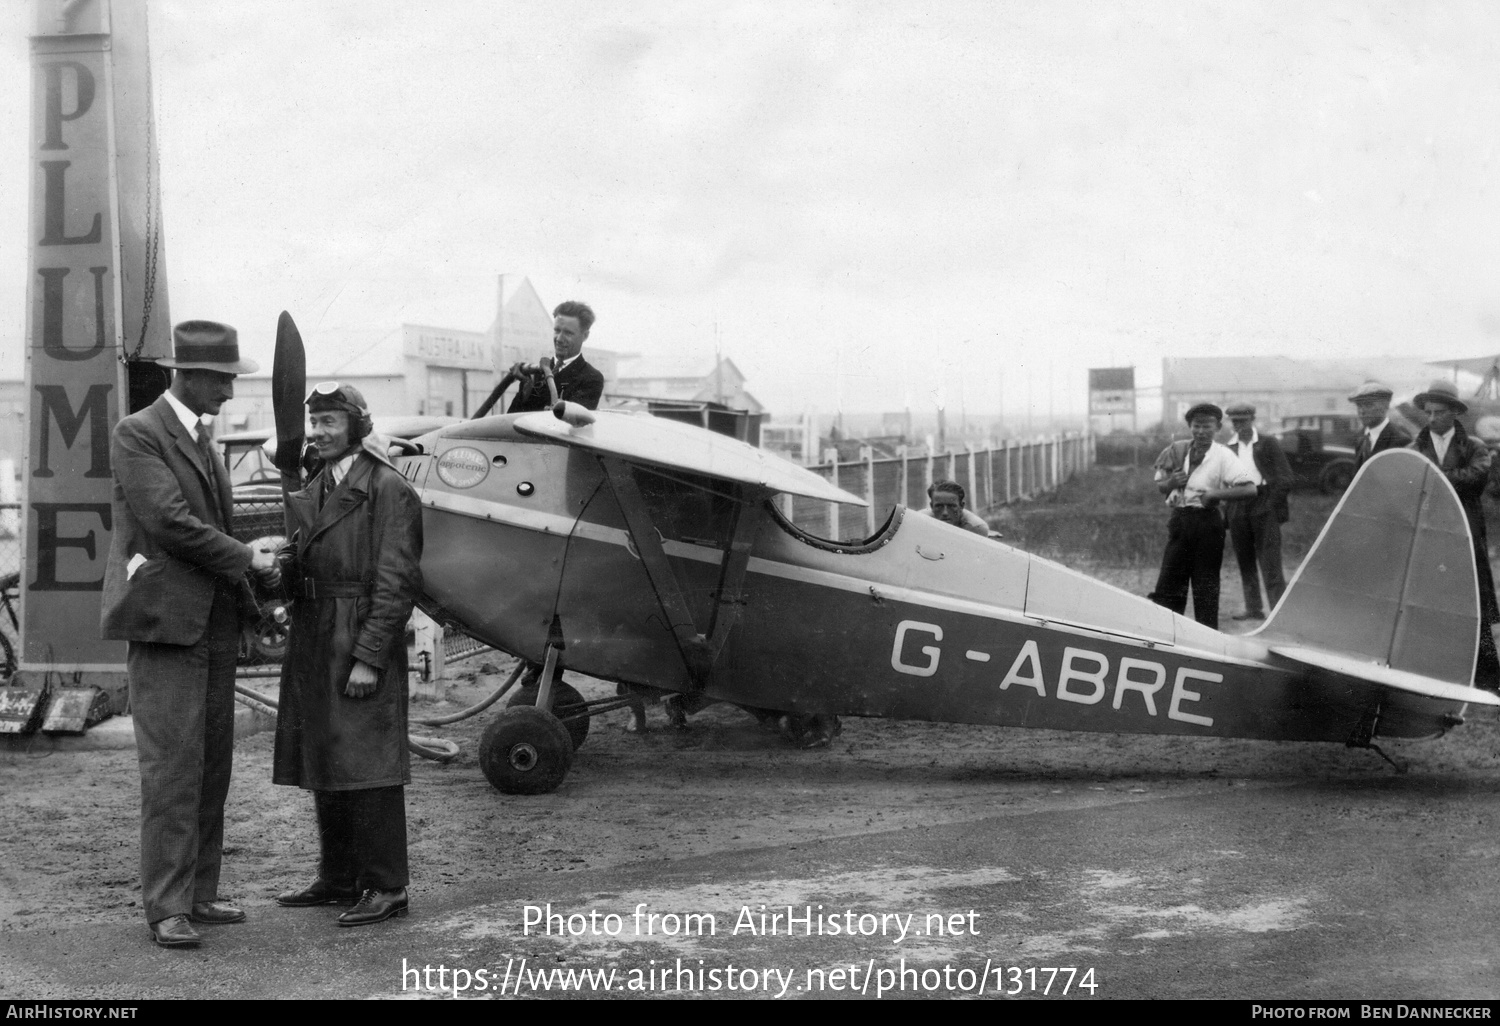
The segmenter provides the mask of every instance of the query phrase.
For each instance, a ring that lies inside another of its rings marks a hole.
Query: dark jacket
[[[1289,518],[1288,496],[1293,483],[1293,474],[1287,457],[1277,438],[1260,434],[1252,449],[1253,462],[1264,480],[1253,502],[1263,504],[1273,510],[1279,523],[1286,523]],[[1227,444],[1232,447],[1239,444],[1238,436],[1233,436]]]
[[[591,410],[597,409],[604,387],[604,376],[581,356],[553,376],[558,389],[559,400],[573,402]],[[543,386],[527,394],[519,391],[506,412],[513,413],[545,411],[551,408],[550,397]]]
[[[119,421],[111,437],[111,459],[114,472],[112,538],[103,587],[101,629],[103,638],[184,646],[196,644],[205,634],[213,602],[216,579],[236,585],[241,593],[243,616],[251,599],[243,582],[252,557],[251,548],[228,534],[232,499],[228,473],[216,451],[213,455],[216,474],[164,395],[145,409]],[[146,557],[131,574],[128,566],[137,554]]]
[[[293,599],[289,649],[283,666],[273,770],[273,783],[331,791],[400,785],[408,782],[406,625],[421,587],[422,531],[420,501],[401,474],[371,444],[356,458],[347,475],[320,506],[324,469],[303,490],[286,493],[288,555],[284,562],[284,584]],[[356,658],[379,671],[377,691],[365,698],[348,698],[343,692]]]
[[[1368,447],[1368,432],[1362,431],[1356,447],[1356,469],[1372,456],[1388,449],[1409,447],[1412,441],[1411,436],[1402,428],[1393,422],[1389,422],[1379,435],[1373,448]]]
[[[1409,447],[1421,453],[1440,467],[1460,498],[1469,525],[1475,553],[1482,621],[1487,624],[1500,623],[1500,605],[1497,601],[1492,574],[1489,563],[1487,537],[1482,499],[1488,481],[1491,453],[1483,443],[1468,436],[1461,424],[1455,423],[1454,434],[1443,460],[1438,462],[1429,427],[1423,428]]]

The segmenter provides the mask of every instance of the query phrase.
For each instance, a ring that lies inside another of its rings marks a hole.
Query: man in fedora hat
[[[1469,436],[1456,418],[1469,408],[1459,397],[1454,383],[1440,379],[1432,382],[1426,391],[1417,395],[1412,403],[1430,418],[1410,446],[1434,462],[1457,492],[1465,512],[1474,548],[1480,605],[1479,645],[1474,676],[1475,686],[1493,690],[1500,689],[1500,662],[1491,627],[1500,620],[1500,605],[1497,601],[1490,565],[1482,497],[1488,481],[1491,455],[1484,443]]]
[[[1372,456],[1387,449],[1408,447],[1412,438],[1405,429],[1389,420],[1389,408],[1393,393],[1389,387],[1377,381],[1366,382],[1348,396],[1349,401],[1355,404],[1358,417],[1364,429],[1356,448],[1356,469]]]
[[[1213,440],[1223,420],[1223,411],[1212,402],[1193,405],[1184,416],[1191,430],[1191,439],[1175,441],[1160,454],[1154,466],[1157,485],[1172,510],[1168,538],[1156,586],[1149,598],[1179,614],[1184,614],[1191,586],[1195,620],[1217,630],[1221,570],[1226,528],[1218,506],[1225,500],[1255,497],[1255,486],[1233,452]]]
[[[128,642],[129,693],[141,775],[141,899],[154,942],[165,947],[191,947],[201,940],[191,923],[232,923],[244,920],[244,912],[219,900],[218,887],[223,839],[223,807],[230,780],[233,745],[233,685],[242,614],[251,612],[245,573],[255,571],[276,579],[274,552],[254,550],[230,534],[231,492],[227,470],[208,438],[203,421],[232,397],[234,376],[258,369],[253,361],[240,359],[235,329],[210,321],[187,321],[173,328],[174,356],[159,363],[175,370],[170,389],[150,406],[119,421],[112,434],[113,530],[102,600],[102,636]]]

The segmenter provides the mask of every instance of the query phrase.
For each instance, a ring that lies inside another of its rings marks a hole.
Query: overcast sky
[[[438,0],[151,0],[150,15],[172,319],[226,319],[267,364],[277,311],[291,309],[309,343],[344,328],[397,330],[404,320],[482,331],[493,318],[498,273],[527,274],[546,303],[583,298],[598,311],[593,345],[711,365],[715,333],[772,411],[931,409],[1006,410],[1082,407],[1084,367],[1133,364],[1154,384],[1163,355],[1466,356],[1500,351],[1500,204],[1495,191],[1500,102],[1500,5],[1491,3],[895,2],[606,2]],[[25,322],[29,0],[6,0],[0,21],[0,306],[6,343],[0,374],[20,375]]]

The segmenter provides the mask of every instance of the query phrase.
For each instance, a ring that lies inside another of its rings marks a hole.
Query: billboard
[[[1135,414],[1135,402],[1134,367],[1118,368],[1094,368],[1089,370],[1089,411],[1090,415]]]

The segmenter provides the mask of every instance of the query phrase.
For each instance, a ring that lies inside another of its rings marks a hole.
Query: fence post
[[[929,444],[926,449],[925,474],[924,488],[929,490],[935,479],[934,476],[934,452],[932,446]]]
[[[831,540],[840,540],[840,513],[839,504],[830,502],[829,519],[829,536]],[[830,482],[835,488],[839,487],[839,466],[838,451],[835,447],[825,450],[824,457],[830,463],[831,469]]]
[[[794,514],[793,495],[789,493],[783,493],[779,496],[782,512],[785,518],[790,523],[794,523]]]
[[[904,506],[909,503],[909,454],[907,446],[903,445],[898,448],[901,461],[900,474],[900,490],[899,503]]]
[[[876,502],[873,447],[862,447],[861,455],[865,464],[866,533],[865,538],[874,535],[876,523]]]
[[[968,470],[967,495],[971,497],[971,502],[977,499],[979,495],[974,461],[975,449],[972,443],[965,442],[965,448],[968,455]]]
[[[986,459],[985,466],[985,487],[986,509],[995,507],[994,494],[994,466],[995,452],[993,439],[986,439],[985,452]]]

